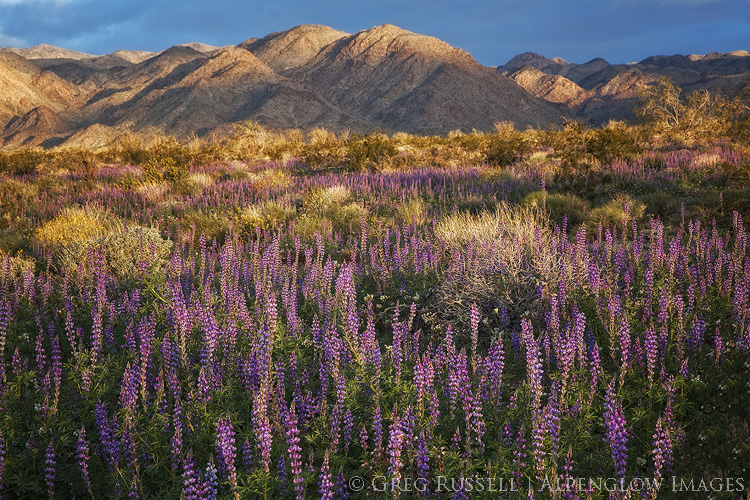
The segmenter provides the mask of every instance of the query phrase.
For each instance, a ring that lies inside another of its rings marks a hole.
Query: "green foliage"
[[[660,77],[655,83],[643,89],[640,93],[640,100],[634,111],[639,120],[657,134],[664,134],[669,140],[683,143],[689,146],[725,137],[741,138],[750,120],[750,108],[748,104],[750,91],[746,90],[734,99],[718,94],[713,94],[705,90],[692,92],[683,97],[681,88],[675,86],[669,77]]]
[[[645,194],[639,197],[639,200],[645,204],[647,213],[661,218],[670,217],[680,213],[680,201],[673,195],[662,191]]]
[[[388,163],[391,157],[395,155],[397,151],[394,145],[387,135],[375,133],[363,136],[355,135],[348,140],[346,144],[347,152],[346,157],[349,168],[356,171],[365,170],[376,170],[382,165]]]
[[[16,151],[8,152],[0,151],[0,173],[6,173],[16,175],[26,175],[36,173],[39,167],[43,165],[47,157],[44,151],[39,148],[27,148]]]
[[[181,181],[187,177],[188,171],[187,166],[183,163],[178,162],[174,157],[167,156],[149,159],[143,166],[144,175],[147,182],[156,183],[161,182],[162,180],[173,183]]]
[[[612,227],[619,228],[626,227],[633,220],[639,221],[644,215],[646,206],[641,202],[625,194],[621,194],[609,202],[602,206],[593,209],[589,211],[585,221],[593,231],[600,224],[604,227]]]
[[[501,166],[505,166],[521,160],[527,156],[531,151],[531,145],[523,133],[515,129],[514,125],[510,122],[501,122],[495,124],[495,134],[490,135],[486,158],[487,162],[493,165]]]
[[[628,126],[622,122],[609,122],[606,126],[599,128],[593,130],[586,146],[587,152],[594,158],[602,164],[610,163],[617,159],[629,159],[633,158],[641,151],[639,130]]]
[[[573,229],[585,220],[587,210],[589,209],[589,203],[576,195],[570,194],[550,194],[541,191],[538,191],[528,194],[524,199],[522,204],[526,206],[535,207],[547,211],[551,220],[561,226],[564,217],[567,218],[568,229]]]

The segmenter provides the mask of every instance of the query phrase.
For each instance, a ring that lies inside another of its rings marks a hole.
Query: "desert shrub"
[[[590,137],[586,145],[587,152],[602,164],[610,163],[616,159],[630,158],[635,157],[640,150],[640,135],[638,130],[634,127],[628,127],[625,123],[617,121],[610,121],[606,126],[592,130]]]
[[[586,222],[592,229],[597,227],[600,224],[605,227],[620,227],[627,224],[631,221],[641,219],[645,213],[646,205],[642,202],[634,199],[626,194],[621,194],[611,201],[604,205],[590,210],[586,218]]]
[[[30,182],[24,182],[13,179],[0,180],[0,229],[17,225],[20,218],[29,213],[31,207],[37,205],[37,201],[39,189],[37,185]]]
[[[251,121],[234,124],[234,132],[219,147],[224,157],[229,160],[250,161],[281,159],[294,155],[301,142],[301,132],[276,133],[257,122]]]
[[[47,165],[49,170],[60,172],[68,172],[73,174],[80,175],[91,181],[101,166],[102,160],[94,151],[86,149],[76,148],[62,149],[49,153]]]
[[[17,175],[27,175],[37,172],[39,168],[43,166],[47,160],[48,156],[46,152],[40,148],[25,148],[17,151],[7,152],[0,151],[0,173],[7,173]]]
[[[0,248],[0,286],[10,285],[16,279],[20,279],[26,274],[35,270],[35,262],[33,259],[20,254],[15,255],[11,252],[7,252]]]
[[[370,134],[363,136],[354,135],[346,144],[347,151],[346,155],[348,166],[352,170],[376,170],[390,161],[390,158],[398,153],[394,143],[384,134]]]
[[[210,242],[215,240],[219,243],[223,243],[230,229],[230,215],[217,211],[203,212],[196,209],[187,209],[179,218],[179,228],[183,241],[188,241],[194,244],[197,243],[202,235]]]
[[[120,162],[124,164],[137,165],[143,165],[149,158],[149,153],[139,137],[131,131],[124,131],[116,137],[109,149],[110,154]]]
[[[509,328],[501,319],[503,309],[517,329],[521,316],[527,311],[538,320],[541,314],[541,299],[537,287],[554,290],[561,275],[561,263],[565,258],[558,250],[554,234],[546,214],[535,207],[516,207],[501,203],[493,212],[483,212],[477,215],[456,213],[439,220],[435,228],[435,234],[446,246],[451,255],[451,262],[441,276],[432,303],[432,313],[442,320],[458,324],[456,331],[468,331],[467,313],[472,303],[476,302],[482,316],[493,320],[496,326]]]
[[[188,174],[188,168],[185,163],[170,156],[162,156],[164,157],[152,158],[143,164],[143,169],[146,181],[156,183],[161,181],[176,182],[185,179]]]
[[[559,158],[564,173],[581,168],[587,168],[591,166],[592,157],[589,152],[589,143],[594,133],[585,123],[573,120],[569,120],[564,123],[561,129],[552,126],[547,130],[539,132],[539,136],[540,144],[544,147],[549,147],[553,149],[555,157]]]
[[[305,164],[314,169],[320,169],[341,168],[347,160],[347,151],[346,142],[348,139],[348,133],[342,133],[341,137],[337,137],[334,133],[321,128],[315,128],[308,135],[308,142],[301,149],[300,154]]]
[[[278,169],[267,169],[259,172],[249,173],[247,177],[256,191],[261,191],[288,188],[292,183],[292,176],[286,171]]]
[[[15,254],[27,249],[29,241],[27,235],[22,231],[12,228],[8,228],[4,229],[0,229],[0,253],[9,254]]]
[[[213,179],[208,175],[204,173],[194,173],[177,180],[171,184],[171,192],[181,196],[191,196],[202,192],[207,187],[211,186],[213,183]]]
[[[427,215],[427,206],[423,199],[415,197],[416,198],[410,198],[399,206],[396,213],[397,220],[410,224],[414,224],[421,225],[425,223]]]
[[[103,209],[95,206],[84,206],[86,207],[67,208],[59,215],[40,226],[34,233],[35,240],[45,246],[54,249],[69,246],[83,246],[88,240],[102,237],[115,229],[119,222]]]
[[[342,185],[336,185],[331,187],[314,190],[303,203],[305,217],[301,222],[310,229],[320,223],[321,228],[327,220],[334,231],[344,231],[350,228],[359,228],[361,218],[367,211],[361,204],[353,200],[350,190]]]
[[[645,204],[647,213],[659,217],[669,217],[679,213],[680,209],[680,202],[678,198],[666,192],[659,191],[656,192],[645,194],[639,197],[640,201]]]
[[[40,226],[34,234],[34,239],[48,250],[53,268],[73,274],[81,271],[90,279],[100,261],[93,260],[100,255],[109,272],[122,284],[129,282],[147,272],[151,273],[156,271],[167,257],[171,248],[171,242],[162,238],[157,229],[125,225],[123,221],[104,210],[91,205],[79,208],[67,208],[60,215]]]
[[[568,228],[571,229],[584,221],[587,211],[589,207],[589,203],[576,195],[568,194],[551,194],[541,191],[536,191],[526,196],[523,201],[522,205],[544,209],[549,215],[550,219],[560,226],[566,217]]]
[[[151,202],[157,202],[164,199],[169,191],[169,184],[162,182],[144,182],[136,187],[136,191]]]
[[[486,158],[491,165],[504,166],[521,160],[529,154],[531,149],[531,145],[526,139],[523,133],[517,130],[512,122],[501,122],[495,124],[495,134],[490,135]]]
[[[253,205],[239,209],[235,216],[235,226],[240,236],[253,238],[259,230],[262,233],[275,230],[290,220],[293,219],[296,213],[296,208],[292,205],[283,203],[276,201],[267,200],[259,204]]]

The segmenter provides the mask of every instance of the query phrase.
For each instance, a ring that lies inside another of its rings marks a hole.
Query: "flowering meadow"
[[[314,499],[375,498],[746,498],[750,489],[750,156],[725,145],[716,148],[649,152],[580,169],[565,168],[549,151],[497,167],[486,163],[372,170],[309,169],[303,160],[207,163],[173,175],[176,166],[109,165],[86,175],[64,171],[4,173],[0,179],[0,490],[2,498]]]

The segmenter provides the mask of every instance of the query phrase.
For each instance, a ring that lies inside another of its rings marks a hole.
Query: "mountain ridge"
[[[495,122],[511,121],[518,127],[544,127],[571,119],[582,119],[597,124],[613,119],[630,119],[639,90],[661,76],[669,76],[687,90],[710,88],[731,94],[750,82],[750,53],[741,50],[726,54],[654,56],[633,64],[612,64],[599,57],[580,65],[530,52],[519,54],[500,67],[484,67],[468,53],[441,40],[387,24],[350,34],[322,25],[304,25],[223,47],[194,42],[179,44],[159,52],[117,50],[109,54],[93,55],[44,44],[24,49],[0,48],[0,147],[101,145],[126,129],[140,135],[169,134],[181,139],[230,132],[234,123],[251,119],[271,128],[298,128],[304,131],[319,127],[357,132],[379,130],[441,135],[453,130],[491,130]]]

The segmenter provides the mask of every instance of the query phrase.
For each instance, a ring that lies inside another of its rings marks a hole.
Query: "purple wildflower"
[[[48,490],[49,498],[52,499],[54,495],[54,484],[56,468],[56,461],[54,445],[53,441],[51,440],[45,452],[45,480]]]
[[[329,469],[329,456],[327,451],[326,453],[320,470],[318,488],[318,492],[321,496],[321,500],[332,500],[334,492],[333,491],[332,476]]]
[[[622,406],[614,391],[614,383],[611,381],[606,392],[604,406],[604,421],[606,429],[606,440],[609,444],[614,461],[617,475],[619,479],[624,479],[625,475],[627,456],[627,446],[628,436]]]

